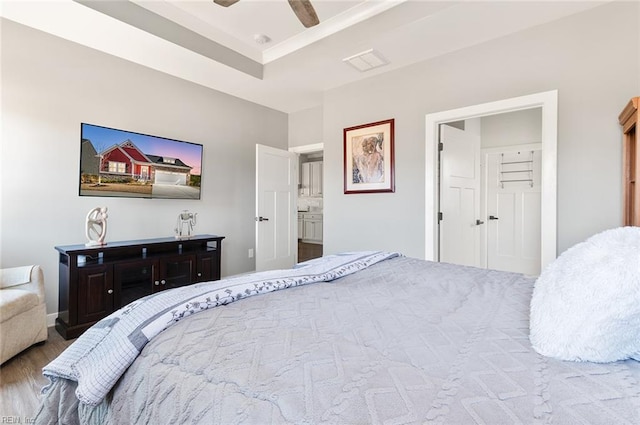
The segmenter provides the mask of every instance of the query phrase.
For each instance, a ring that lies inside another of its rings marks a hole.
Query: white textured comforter
[[[342,278],[251,297],[199,313],[177,323],[149,342],[103,403],[96,408],[80,405],[80,416],[83,423],[142,424],[196,423],[201,424],[534,424],[538,423],[640,424],[640,362],[629,361],[606,364],[562,362],[539,356],[530,347],[528,319],[533,280],[520,275],[398,257],[389,259]],[[46,398],[39,418],[53,418],[53,411],[70,421],[74,411],[67,406],[74,383],[59,379]]]

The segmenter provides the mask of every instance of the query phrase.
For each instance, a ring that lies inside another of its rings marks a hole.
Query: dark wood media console
[[[83,245],[55,246],[59,254],[59,311],[55,326],[57,331],[66,339],[76,338],[94,324],[114,311],[139,298],[162,290],[205,281],[219,280],[223,237],[212,235],[198,235],[187,239],[163,238],[113,242],[97,247],[87,247]]]

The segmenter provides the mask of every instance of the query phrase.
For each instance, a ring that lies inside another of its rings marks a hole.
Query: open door
[[[256,149],[256,220],[255,224],[256,240],[256,271],[290,268],[297,262],[297,196],[298,162],[296,154],[287,151],[257,144]]]
[[[440,233],[439,260],[443,262],[481,267],[480,248],[480,226],[484,225],[484,220],[480,220],[480,136],[446,125],[440,125],[441,138],[440,165]]]

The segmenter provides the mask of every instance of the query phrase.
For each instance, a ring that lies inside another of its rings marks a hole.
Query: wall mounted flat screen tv
[[[79,191],[80,196],[182,199],[200,199],[203,150],[204,145],[89,124],[81,123],[81,145]]]

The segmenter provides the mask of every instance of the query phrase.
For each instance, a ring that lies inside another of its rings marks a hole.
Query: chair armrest
[[[44,282],[44,275],[42,269],[39,265],[32,265],[30,266],[26,266],[0,269],[0,290],[8,288],[15,289],[19,289],[35,293],[37,294],[41,303],[45,303]]]

